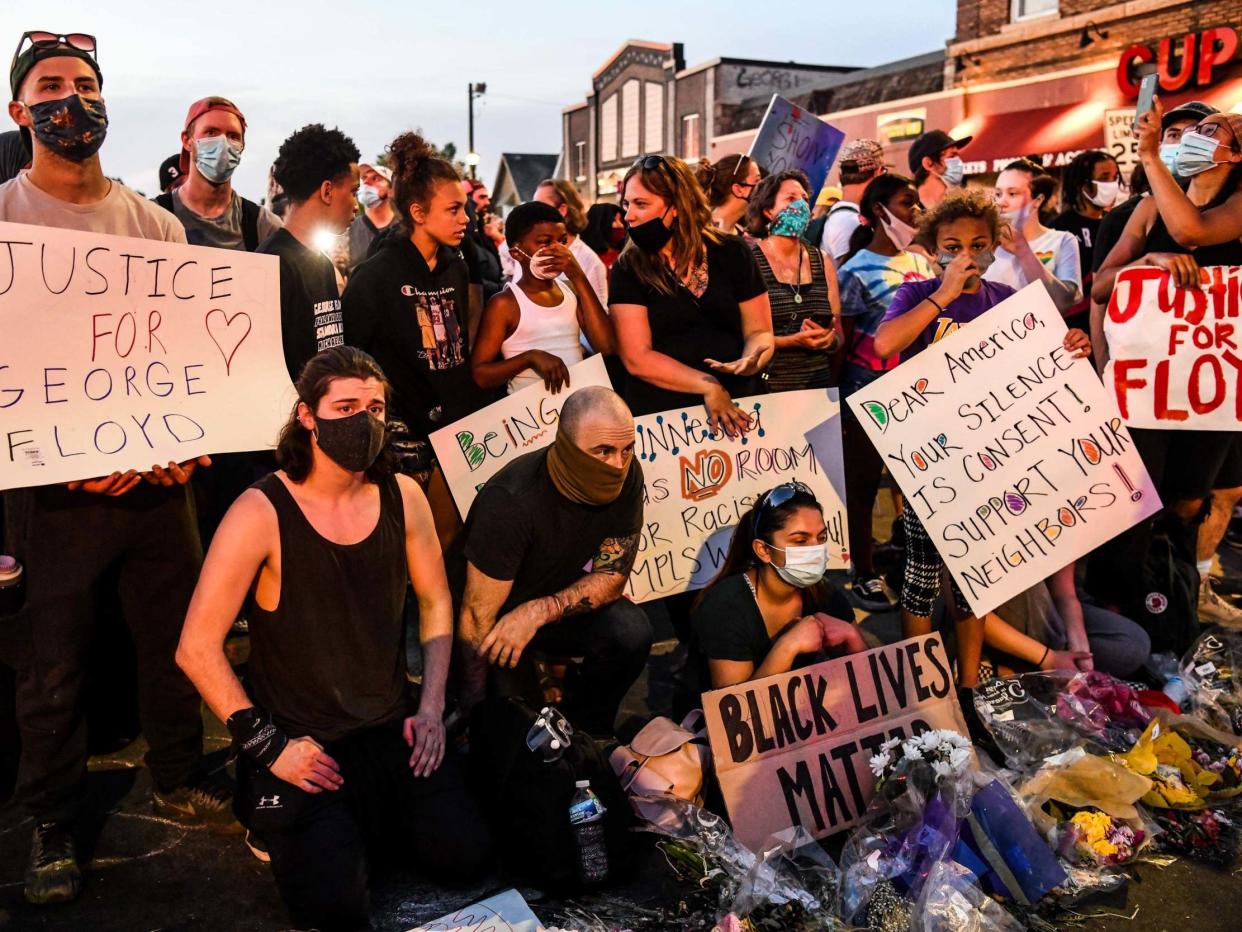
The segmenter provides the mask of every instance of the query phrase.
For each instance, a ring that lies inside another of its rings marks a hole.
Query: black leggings
[[[477,879],[491,867],[493,846],[489,830],[452,751],[429,777],[414,778],[407,763],[410,755],[398,721],[325,744],[325,751],[338,762],[345,784],[338,790],[309,794],[241,758],[235,806],[239,819],[269,847],[274,877],[293,924],[299,928],[349,930],[369,928],[368,857],[379,862],[411,859],[418,870],[440,885],[465,884]]]

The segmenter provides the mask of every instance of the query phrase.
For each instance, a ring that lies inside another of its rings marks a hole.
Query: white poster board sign
[[[854,394],[848,400],[975,613],[981,616],[1160,509],[1160,500],[1113,401],[1087,359],[1075,359],[1062,347],[1066,326],[1041,284],[1034,283]]]
[[[1118,273],[1103,323],[1110,356],[1103,375],[1126,424],[1138,428],[1236,431],[1242,429],[1242,329],[1239,312],[1242,301],[1242,266],[1212,266],[1201,268],[1201,286],[1189,290],[1176,285],[1168,271],[1152,267],[1131,267]]]
[[[571,392],[587,386],[611,387],[602,356],[597,354],[569,368],[569,384],[556,394],[549,393],[543,383],[533,384],[433,433],[429,437],[459,512],[464,519],[481,487],[507,464],[522,454],[548,446],[554,441],[561,407]]]
[[[847,568],[849,564],[840,425],[840,407],[836,388],[778,393],[734,400],[751,417],[752,429],[740,438],[711,434],[702,405],[636,417],[635,457],[642,467],[645,481],[644,521],[640,549],[627,587],[630,597],[640,602],[701,588],[718,574],[738,520],[764,491],[796,478],[810,487],[822,506],[828,530],[829,569]]]
[[[0,489],[59,483],[184,461],[205,454],[272,448],[295,398],[283,356],[277,258],[270,256],[56,228],[0,223],[0,480]]]
[[[412,930],[410,932],[543,932],[544,927],[533,913],[524,899],[517,890],[511,889],[479,902],[462,908]]]

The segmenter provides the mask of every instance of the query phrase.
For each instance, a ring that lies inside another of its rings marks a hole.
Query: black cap
[[[159,169],[159,182],[161,191],[166,192],[171,189],[182,176],[180,165],[181,152],[179,152],[164,160]]]
[[[969,136],[958,139],[954,139],[942,130],[931,130],[918,137],[912,145],[908,154],[909,165],[912,172],[918,172],[922,165],[923,158],[928,157],[934,160],[939,153],[952,146],[963,147],[969,144],[973,137]]]
[[[1202,101],[1190,101],[1164,113],[1161,122],[1161,131],[1166,130],[1172,123],[1185,120],[1193,120],[1197,123],[1206,117],[1220,113],[1218,109]]]
[[[103,83],[102,73],[95,59],[85,51],[64,45],[47,48],[42,48],[31,45],[14,59],[10,72],[11,100],[16,100],[21,84],[34,65],[40,61],[56,57],[76,57],[88,63],[94,71],[101,88]]]

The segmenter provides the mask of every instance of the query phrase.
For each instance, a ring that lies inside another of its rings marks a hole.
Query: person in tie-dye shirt
[[[874,336],[897,289],[905,282],[929,280],[937,274],[924,254],[910,250],[918,220],[919,208],[917,191],[909,178],[889,173],[872,180],[858,205],[863,222],[851,237],[851,250],[839,271],[844,348],[840,381],[842,400],[897,365],[897,358],[881,359],[874,351]],[[852,590],[864,607],[882,611],[892,606],[873,564],[871,517],[883,470],[881,458],[848,407],[843,405],[843,428],[846,446],[845,469],[849,530],[855,574]]]

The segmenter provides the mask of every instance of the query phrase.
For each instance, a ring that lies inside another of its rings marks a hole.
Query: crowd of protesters
[[[737,437],[753,428],[738,399],[768,392],[836,388],[842,400],[1031,283],[1040,282],[1068,322],[1066,353],[1107,359],[1101,314],[1121,268],[1154,264],[1194,287],[1204,265],[1242,265],[1242,117],[1195,103],[1143,115],[1138,124],[1140,166],[1125,180],[1107,153],[1082,152],[1057,181],[1036,158],[1015,159],[986,187],[964,176],[971,140],[932,129],[910,147],[907,177],[872,139],[849,139],[838,157],[840,188],[815,191],[802,171],[771,172],[747,155],[693,165],[655,153],[638,158],[618,186],[619,204],[584,204],[572,184],[551,178],[505,217],[418,133],[402,133],[371,163],[344,132],[313,123],[289,134],[272,166],[266,207],[234,192],[230,178],[245,154],[247,121],[237,104],[214,95],[191,104],[153,202],[105,175],[100,158],[109,127],[94,37],[27,32],[12,65],[9,113],[19,130],[2,141],[0,220],[255,252],[278,257],[284,359],[298,396],[275,450],[166,463],[93,479],[4,493],[5,548],[27,571],[18,648],[2,659],[15,668],[20,757],[15,796],[34,824],[24,894],[37,905],[76,898],[83,880],[72,828],[84,809],[87,755],[85,692],[100,590],[114,589],[138,656],[137,690],[158,814],[225,833],[239,832],[270,865],[291,920],[305,929],[366,927],[368,866],[377,857],[409,857],[440,883],[465,883],[490,869],[496,839],[445,724],[448,711],[461,722],[490,694],[542,701],[541,660],[573,657],[561,707],[571,722],[600,739],[612,737],[623,698],[645,668],[653,638],[649,614],[623,596],[643,530],[644,474],[634,455],[634,416],[701,405],[713,429]],[[914,510],[893,491],[895,522],[884,549],[902,554],[885,580],[873,525],[885,473],[880,457],[844,404],[843,447],[853,578],[838,585],[827,577],[827,528],[813,492],[797,480],[766,491],[741,518],[718,577],[694,598],[664,600],[704,689],[776,673],[865,645],[855,612],[900,609],[905,636],[952,628],[961,691],[998,672],[1042,668],[1136,674],[1159,634],[1135,622],[1139,571],[1156,528],[1200,582],[1192,611],[1203,622],[1242,627],[1242,612],[1213,588],[1211,570],[1242,494],[1242,440],[1232,432],[1130,430],[1166,506],[1163,511],[980,619],[971,611]],[[428,435],[530,384],[566,395],[552,445],[510,461],[459,515]],[[200,698],[233,735],[236,767],[205,763]],[[568,370],[592,353],[606,357],[616,390],[574,388]],[[244,679],[231,666],[224,641],[242,620],[251,639]],[[416,687],[408,674],[405,636],[411,618],[422,652]],[[341,245],[326,256],[318,238],[326,229]]]

